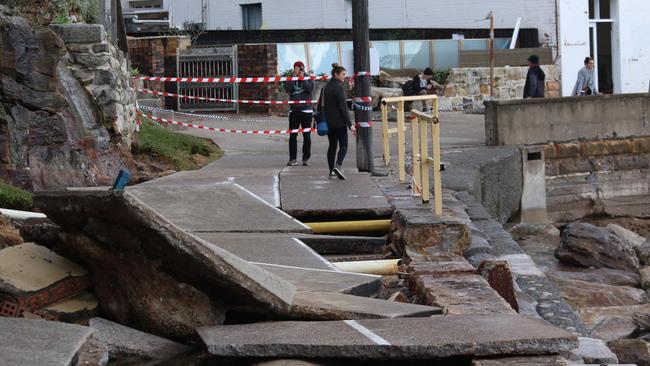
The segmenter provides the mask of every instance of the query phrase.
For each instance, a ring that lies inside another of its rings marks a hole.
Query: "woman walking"
[[[345,177],[341,168],[342,164],[347,152],[348,144],[348,128],[356,134],[356,130],[352,123],[348,110],[346,101],[346,97],[343,85],[346,77],[346,69],[336,63],[332,65],[331,79],[323,88],[321,97],[323,100],[319,102],[318,106],[319,112],[324,113],[327,123],[329,145],[327,155],[330,179],[337,178],[345,181]]]

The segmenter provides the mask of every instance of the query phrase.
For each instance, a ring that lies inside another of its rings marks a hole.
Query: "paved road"
[[[220,181],[234,181],[256,194],[276,207],[281,207],[281,198],[279,192],[279,176],[288,159],[288,135],[261,136],[257,135],[226,134],[188,128],[184,133],[213,139],[225,152],[224,157],[196,172],[175,174],[162,180],[182,181],[193,184]],[[444,112],[440,114],[441,120],[442,148],[447,149],[465,146],[480,146],[485,143],[483,115],[469,115],[457,112]],[[254,117],[240,116],[255,121],[249,122],[218,120],[209,120],[177,114],[172,119],[215,127],[242,129],[286,129],[288,124],[285,117]],[[312,135],[312,167],[308,168],[310,176],[317,177],[320,173],[325,179],[328,173],[326,160],[327,137]],[[351,138],[348,155],[344,164],[344,170],[351,172],[356,170],[356,148],[355,139]],[[373,133],[374,156],[378,158],[382,156],[381,126],[377,123]],[[396,152],[396,141],[392,141],[392,153]],[[294,172],[299,171],[302,167],[291,168]]]

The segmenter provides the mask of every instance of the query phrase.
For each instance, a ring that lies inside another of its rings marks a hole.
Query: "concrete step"
[[[368,297],[375,296],[380,290],[382,286],[382,276],[360,274],[340,271],[302,268],[267,264],[256,264],[260,267],[282,278],[295,286],[298,291],[333,292],[338,292],[357,296]]]
[[[328,319],[340,320],[341,319],[367,319],[390,318],[425,317],[442,313],[442,309],[437,307],[389,301],[371,298],[355,296],[332,292],[318,292],[298,291],[294,297],[292,307],[292,318],[297,319],[301,318],[314,319],[314,314],[323,313],[328,314]]]
[[[434,316],[430,318],[317,322],[274,322],[199,328],[198,332],[211,354],[217,356],[244,357],[326,357],[365,359],[426,359],[459,356],[542,355],[568,351],[577,347],[577,339],[574,335],[542,321],[517,315],[471,316]]]
[[[0,366],[12,366],[71,365],[82,346],[86,343],[92,333],[91,329],[87,327],[76,325],[43,320],[36,320],[20,318],[12,318],[0,317]]]

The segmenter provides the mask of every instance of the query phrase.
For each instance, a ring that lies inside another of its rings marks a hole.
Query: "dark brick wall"
[[[139,69],[141,75],[148,76],[177,76],[177,49],[184,48],[189,45],[189,39],[176,37],[148,37],[146,38],[132,38],[128,39],[128,44],[132,67]],[[154,82],[146,81],[145,87],[152,90],[177,93],[177,87],[175,83]],[[164,108],[177,109],[177,102],[175,98],[165,97],[163,104]]]
[[[253,76],[277,75],[277,49],[276,45],[263,44],[265,45],[241,45],[237,47],[238,61],[238,76],[242,77]],[[272,100],[278,97],[277,89],[281,86],[277,84],[245,83],[239,86],[239,99],[264,100]],[[273,110],[272,106],[264,105],[247,105],[241,104],[240,111],[246,113],[270,114]]]

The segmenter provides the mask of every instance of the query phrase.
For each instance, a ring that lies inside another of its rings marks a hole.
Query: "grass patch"
[[[29,192],[13,186],[8,184],[1,180],[0,181],[0,207],[3,208],[21,210],[31,210],[33,207],[33,195]]]
[[[139,154],[149,154],[168,162],[174,166],[177,171],[198,169],[204,165],[221,157],[223,153],[215,144],[208,140],[201,138],[173,132],[163,128],[155,126],[145,118],[140,118],[141,123],[138,143],[134,153]]]

